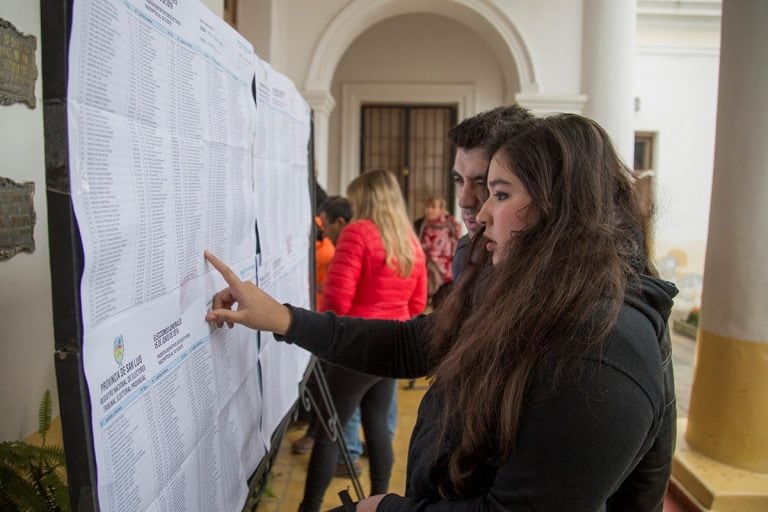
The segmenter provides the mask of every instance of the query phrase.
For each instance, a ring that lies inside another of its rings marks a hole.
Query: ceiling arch
[[[505,93],[508,103],[512,101],[516,92],[537,93],[538,89],[532,60],[523,39],[510,19],[489,0],[380,0],[373,2],[366,0],[352,0],[331,22],[324,31],[312,56],[304,90],[311,93],[329,92],[336,67],[345,52],[358,36],[377,23],[395,16],[412,13],[433,13],[453,19],[467,26],[478,34],[486,43],[502,65],[505,82]]]

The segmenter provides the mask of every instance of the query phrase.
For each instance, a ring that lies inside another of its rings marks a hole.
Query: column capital
[[[302,91],[302,94],[309,103],[313,111],[329,116],[335,107],[336,102],[330,92],[322,89],[310,89]]]

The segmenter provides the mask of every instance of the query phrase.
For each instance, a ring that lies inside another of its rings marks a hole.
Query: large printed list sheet
[[[215,329],[203,320],[214,292],[226,284],[202,259],[203,249],[211,249],[245,280],[263,280],[280,300],[308,306],[309,197],[289,189],[303,179],[302,191],[307,192],[308,108],[295,90],[287,86],[290,108],[262,109],[270,115],[258,114],[252,91],[253,76],[261,64],[248,42],[198,2],[169,0],[75,0],[69,60],[68,115],[72,199],[81,235],[85,261],[81,289],[84,330],[83,357],[91,404],[99,504],[101,511],[174,510],[241,510],[247,496],[246,480],[266,453],[271,432],[295,400],[297,386],[309,356],[293,346],[271,358],[257,332],[240,327]],[[276,154],[290,154],[286,161],[260,160],[267,173],[254,172],[255,148],[266,123],[268,133],[287,125],[291,136],[270,141]],[[281,221],[274,227],[256,217],[270,199],[278,202]],[[264,256],[282,253],[287,244],[290,249],[278,264]],[[286,79],[270,69],[270,80],[278,84]],[[270,240],[272,229],[284,229],[280,239]],[[264,396],[268,396],[269,418],[264,420]],[[265,239],[256,240],[257,224]]]
[[[260,251],[258,261],[259,286],[282,302],[309,307],[309,298],[301,284],[309,281],[307,259],[309,248],[311,225],[301,220],[311,218],[308,184],[307,147],[310,131],[308,106],[289,79],[274,71],[268,63],[257,60],[255,85],[258,108],[253,162],[255,189],[254,201],[257,212]],[[285,404],[292,404],[298,397],[297,380],[301,380],[310,355],[294,345],[275,342],[271,333],[263,332],[261,336],[260,357],[264,398],[261,430],[265,445],[271,448],[271,436],[285,414]],[[283,141],[294,141],[288,145]],[[291,198],[287,204],[284,198]]]

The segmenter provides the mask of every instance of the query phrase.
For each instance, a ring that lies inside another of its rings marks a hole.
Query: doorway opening
[[[405,201],[408,214],[412,221],[422,216],[424,200],[431,196],[439,196],[446,200],[446,204],[452,205],[454,190],[449,171],[454,157],[454,151],[450,146],[446,137],[448,130],[457,123],[457,107],[453,105],[387,105],[367,104],[361,106],[360,171],[379,168],[393,172],[398,178]]]

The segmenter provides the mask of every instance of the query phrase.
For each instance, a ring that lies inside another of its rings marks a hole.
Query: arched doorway
[[[358,171],[354,166],[360,145],[354,137],[355,127],[349,124],[359,123],[359,112],[347,112],[347,107],[356,109],[355,91],[349,92],[350,97],[341,98],[344,104],[342,114],[334,113],[340,120],[332,124],[332,112],[342,92],[333,92],[333,85],[339,62],[358,37],[381,22],[398,16],[417,13],[428,13],[455,21],[471,32],[484,43],[483,54],[492,55],[497,61],[501,94],[488,108],[504,103],[513,103],[517,94],[538,92],[533,65],[525,44],[510,19],[488,0],[426,0],[415,5],[407,0],[394,0],[375,2],[364,0],[354,0],[338,13],[325,29],[312,57],[303,93],[308,99],[315,113],[315,145],[318,179],[332,190],[343,191]],[[452,93],[451,103],[457,105],[458,120],[482,110],[483,102],[475,102],[476,93]],[[441,91],[429,86],[456,86],[456,81],[441,82],[437,76],[431,80],[397,80],[398,85],[419,89],[426,95],[446,95],[445,90]],[[341,134],[341,141],[333,141],[337,134]],[[462,86],[470,88],[473,84],[464,82]],[[341,147],[328,148],[334,142]],[[406,103],[418,101],[407,97]],[[382,86],[380,94],[387,94]]]

